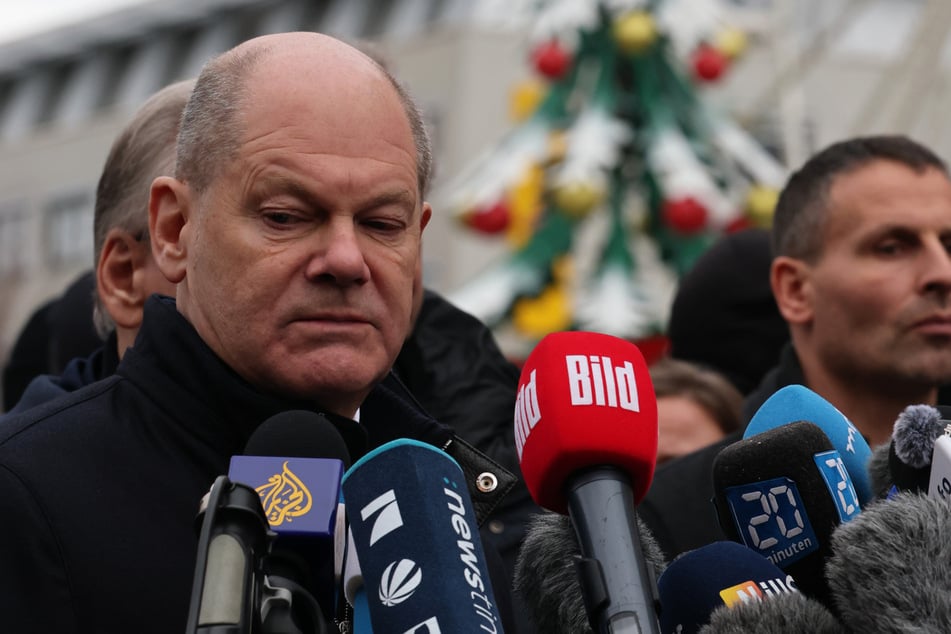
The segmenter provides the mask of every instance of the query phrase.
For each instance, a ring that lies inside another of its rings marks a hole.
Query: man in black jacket
[[[432,211],[422,199],[430,173],[430,148],[418,112],[401,87],[369,58],[336,40],[312,33],[270,35],[247,42],[208,63],[198,79],[182,121],[175,176],[156,179],[151,188],[149,228],[154,258],[166,280],[177,285],[176,299],[153,297],[146,303],[142,327],[113,376],[7,420],[0,430],[0,516],[9,519],[0,528],[0,630],[14,632],[182,632],[194,566],[196,539],[193,524],[199,499],[263,420],[281,411],[303,408],[321,412],[338,427],[354,458],[387,440],[409,436],[447,449],[465,468],[493,471],[500,485],[472,495],[482,521],[515,479],[455,438],[451,431],[424,413],[388,374],[410,328],[421,235]],[[365,406],[392,415],[354,420]]]
[[[813,157],[791,177],[778,200],[772,233],[771,287],[781,313],[789,326],[792,343],[783,350],[779,363],[747,399],[744,409],[747,421],[773,392],[789,384],[805,384],[843,412],[873,446],[888,442],[896,417],[908,404],[947,402],[938,390],[951,382],[951,182],[945,163],[928,149],[904,137],[878,136],[847,140],[833,145]],[[658,468],[651,490],[639,510],[669,558],[723,537],[712,504],[712,465],[719,450],[739,438],[739,434]]]
[[[160,272],[152,255],[148,227],[149,188],[155,177],[173,175],[176,155],[175,143],[181,117],[193,85],[194,80],[184,80],[165,87],[146,100],[113,142],[98,181],[94,214],[94,270],[80,278],[50,312],[63,314],[58,321],[86,325],[98,332],[101,342],[81,341],[88,349],[71,359],[65,359],[62,373],[51,368],[32,379],[9,413],[18,413],[51,399],[112,375],[125,351],[133,343],[142,321],[144,303],[151,294],[174,295],[175,287]],[[65,302],[69,296],[81,296],[85,302]],[[71,349],[75,351],[80,342],[75,341]]]

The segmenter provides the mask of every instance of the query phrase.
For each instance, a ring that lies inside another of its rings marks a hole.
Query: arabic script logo
[[[288,462],[284,461],[281,473],[270,476],[267,483],[255,489],[261,498],[265,513],[271,526],[279,526],[286,522],[291,522],[294,518],[306,515],[311,509],[313,500],[311,493],[304,483],[288,468]]]

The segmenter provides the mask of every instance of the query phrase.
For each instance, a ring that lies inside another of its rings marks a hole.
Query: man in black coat
[[[951,181],[944,162],[924,146],[901,136],[873,136],[842,141],[817,154],[789,179],[778,200],[772,232],[771,287],[779,309],[790,329],[791,343],[782,352],[779,363],[747,399],[744,409],[747,420],[772,393],[786,385],[803,383],[842,411],[873,446],[887,442],[898,414],[908,405],[943,401],[938,389],[951,383]],[[725,537],[718,525],[713,505],[712,468],[718,451],[739,438],[739,434],[658,468],[650,492],[638,510],[669,557]]]
[[[492,470],[500,485],[491,491],[472,491],[482,521],[515,479],[430,417],[391,379],[390,370],[411,327],[421,236],[432,212],[422,197],[430,175],[430,148],[419,114],[404,90],[372,60],[339,41],[312,32],[256,37],[208,63],[198,79],[181,123],[175,175],[154,180],[149,203],[152,253],[163,276],[176,287],[176,299],[153,297],[146,303],[142,327],[113,376],[6,420],[0,431],[0,515],[8,519],[0,528],[0,630],[14,632],[182,632],[195,562],[194,519],[200,498],[263,420],[288,408],[318,411],[337,426],[354,457],[393,438],[410,437],[446,448],[466,468]],[[392,412],[391,417],[362,417],[362,407]]]

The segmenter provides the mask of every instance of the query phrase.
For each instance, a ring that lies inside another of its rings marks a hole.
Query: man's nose
[[[351,218],[333,219],[318,231],[314,252],[308,263],[306,274],[309,280],[331,280],[340,285],[362,284],[369,279],[369,270],[358,234],[358,229]]]
[[[943,241],[937,239],[927,243],[925,260],[923,264],[922,279],[922,288],[926,291],[946,293],[951,292],[951,254]]]

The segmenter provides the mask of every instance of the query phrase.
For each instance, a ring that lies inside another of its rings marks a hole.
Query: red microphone
[[[640,503],[650,486],[656,461],[658,428],[656,399],[645,360],[635,344],[609,335],[587,332],[560,332],[550,334],[539,342],[524,364],[519,383],[515,414],[515,440],[524,480],[536,503],[555,512],[566,513],[565,484],[570,474],[597,465],[611,465],[629,474],[635,502]]]
[[[652,480],[657,450],[657,401],[644,358],[636,346],[614,336],[588,332],[551,333],[539,342],[524,364],[519,383],[514,419],[516,446],[525,483],[538,505],[570,515],[582,554],[578,569],[589,619],[594,632],[658,632],[656,583],[643,555],[633,507],[645,496]]]

